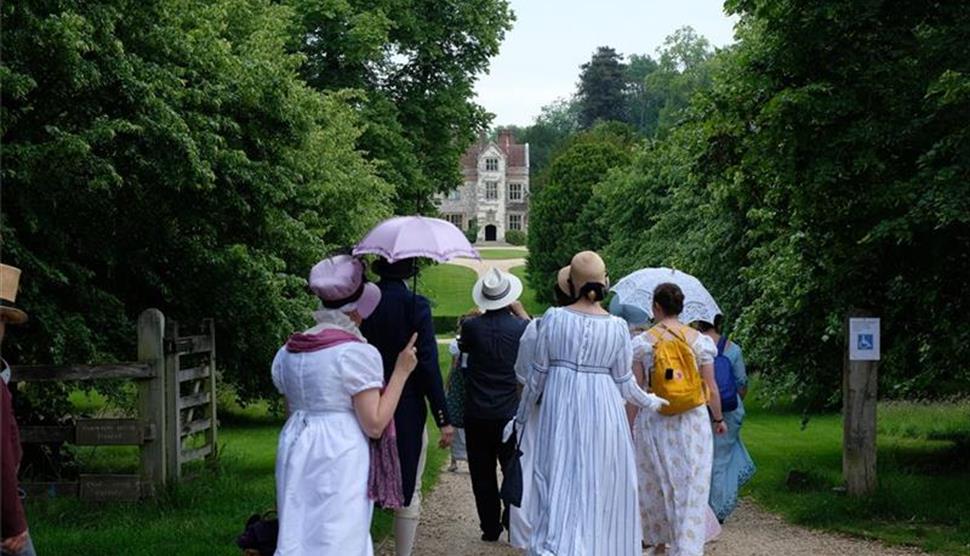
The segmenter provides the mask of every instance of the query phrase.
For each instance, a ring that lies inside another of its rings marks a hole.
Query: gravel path
[[[749,501],[744,501],[725,526],[720,539],[708,545],[705,554],[723,556],[907,556],[924,554],[920,551],[886,547],[878,543],[810,530],[788,524],[777,517],[759,509]],[[503,543],[488,543],[481,541],[471,488],[466,465],[462,462],[459,473],[453,473],[443,470],[438,484],[425,501],[414,556],[514,556],[522,553]],[[394,556],[393,539],[388,539],[377,550],[378,556]]]

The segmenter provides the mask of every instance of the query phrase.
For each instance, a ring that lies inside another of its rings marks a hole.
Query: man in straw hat
[[[11,376],[10,369],[6,362],[0,358],[3,368],[1,373],[3,385],[0,389],[0,532],[3,554],[10,554],[18,556],[33,556],[35,552],[28,531],[24,510],[19,494],[17,476],[22,454],[21,449],[19,431],[13,411],[11,394],[7,386]],[[27,321],[27,314],[15,306],[21,270],[8,265],[0,264],[0,347],[8,324],[21,324]]]
[[[524,290],[521,281],[514,275],[491,268],[476,283],[472,292],[473,299],[484,315],[464,322],[460,343],[461,352],[468,354],[466,381],[465,427],[468,462],[483,541],[498,541],[504,527],[508,527],[507,512],[503,517],[496,468],[498,462],[504,469],[515,446],[501,442],[503,427],[514,415],[518,406],[518,385],[514,369],[520,339],[529,321],[514,313],[522,311],[513,307]]]

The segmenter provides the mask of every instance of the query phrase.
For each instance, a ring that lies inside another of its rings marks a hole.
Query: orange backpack
[[[660,409],[660,413],[666,415],[677,415],[707,403],[706,390],[699,372],[694,353],[687,340],[687,332],[683,326],[676,330],[663,325],[656,325],[647,332],[647,338],[653,349],[653,368],[648,370],[649,390],[654,394],[667,400],[670,404]]]

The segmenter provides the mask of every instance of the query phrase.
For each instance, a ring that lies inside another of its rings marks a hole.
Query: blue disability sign
[[[858,342],[857,349],[862,350],[874,350],[874,338],[872,334],[858,334]]]

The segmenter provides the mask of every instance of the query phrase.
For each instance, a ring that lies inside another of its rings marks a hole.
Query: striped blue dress
[[[632,556],[641,554],[641,531],[638,507],[637,478],[630,430],[623,403],[624,399],[639,406],[649,406],[650,400],[636,383],[631,371],[632,349],[626,322],[616,317],[584,314],[567,308],[549,310],[543,318],[533,360],[533,371],[525,388],[517,419],[520,431],[540,397],[533,472],[529,521],[534,529],[526,552],[531,555],[586,556]]]

